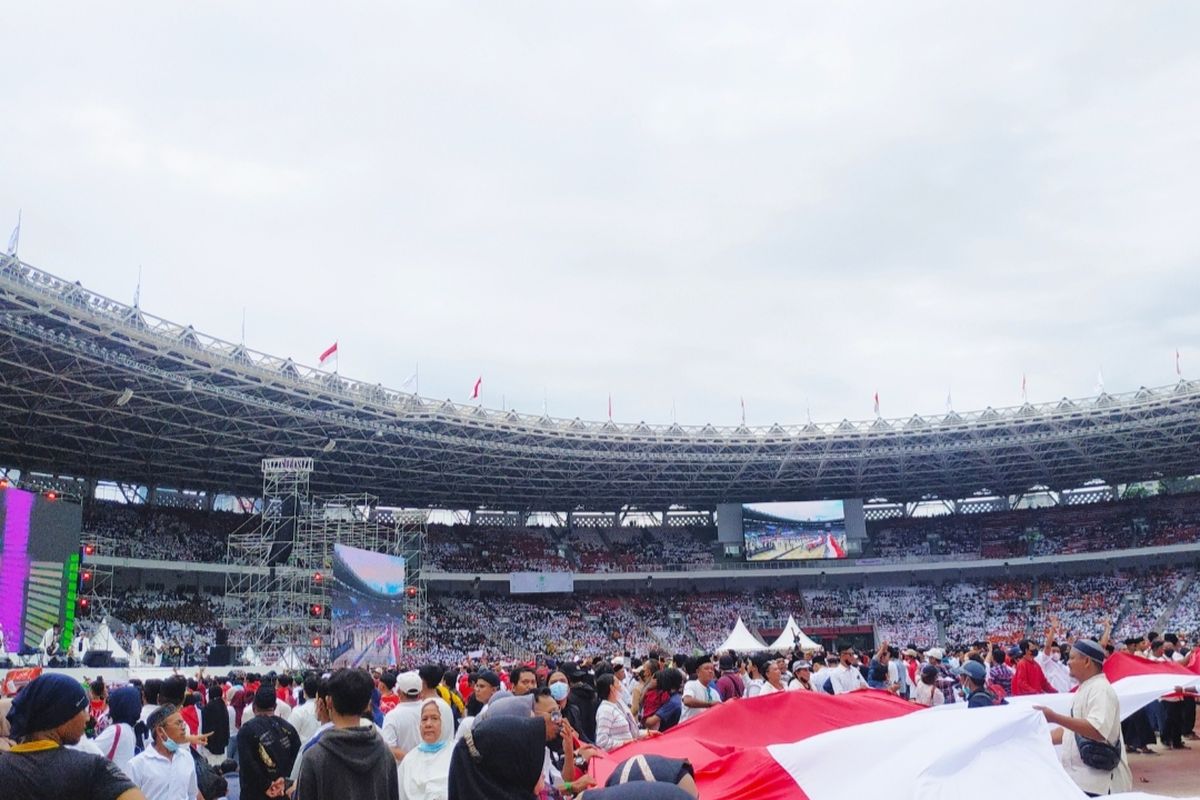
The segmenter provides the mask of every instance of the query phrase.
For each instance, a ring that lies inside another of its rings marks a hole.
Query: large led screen
[[[752,504],[742,507],[742,525],[745,557],[749,561],[831,559],[846,558],[846,528],[844,504],[841,500]]]
[[[405,561],[402,557],[334,544],[332,598],[332,628],[337,653],[336,665],[390,665],[398,662],[404,634],[407,605]]]

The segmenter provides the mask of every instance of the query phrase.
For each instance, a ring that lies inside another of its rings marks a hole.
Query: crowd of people
[[[863,557],[888,560],[1012,558],[1094,552],[1133,547],[1154,547],[1200,541],[1200,496],[1183,495],[1076,506],[1054,507],[982,514],[870,521]],[[629,526],[612,528],[498,527],[486,525],[429,525],[425,556],[434,570],[461,573],[502,573],[518,571],[566,571],[600,573],[711,568],[719,562],[714,526],[655,527]],[[84,537],[102,537],[110,554],[168,561],[225,562],[229,534],[241,526],[256,524],[251,516],[223,512],[94,501],[84,507]]]
[[[94,500],[84,505],[83,528],[85,541],[100,537],[109,551],[102,555],[173,561],[213,563],[226,561],[229,535],[250,519],[244,514],[170,507],[161,505],[129,504],[98,500]]]
[[[967,558],[1006,558],[1061,555],[1143,547],[1155,547],[1200,541],[1200,500],[1194,495],[1180,495],[1073,506],[1040,508],[995,513],[888,520],[874,524],[870,532],[871,554],[886,558],[928,558],[937,556]]]
[[[1023,639],[1002,644],[979,641],[949,650],[881,642],[864,650],[844,641],[826,648],[687,656],[652,647],[632,653],[613,646],[596,657],[468,658],[448,664],[434,661],[377,667],[255,673],[193,674],[108,685],[101,679],[80,682],[60,672],[43,674],[0,703],[0,785],[15,798],[89,797],[104,800],[219,800],[236,780],[240,798],[447,800],[564,800],[575,796],[591,800],[682,800],[701,796],[689,763],[649,755],[618,763],[603,787],[597,787],[593,759],[632,741],[658,736],[718,706],[780,692],[846,694],[872,688],[922,707],[962,703],[967,709],[1007,703],[1007,697],[1075,691],[1071,715],[1041,709],[1063,747],[1063,766],[1080,788],[1094,795],[1131,789],[1127,753],[1186,748],[1195,739],[1196,693],[1163,699],[1122,720],[1102,663],[1118,649],[1153,661],[1194,662],[1187,636],[1177,633],[1133,637],[1117,646],[1107,624],[1097,640],[1049,627],[1043,640]],[[1080,757],[1081,744],[1069,732],[1093,741],[1124,741],[1105,770]],[[611,790],[631,783],[665,783],[660,789]]]
[[[487,654],[599,654],[615,647],[636,652],[658,647],[673,651],[712,650],[723,642],[739,618],[766,643],[773,641],[790,616],[806,631],[865,625],[881,639],[930,646],[983,639],[1016,640],[1043,630],[1052,618],[1071,635],[1096,636],[1098,620],[1112,619],[1117,638],[1162,627],[1193,632],[1200,629],[1200,577],[1191,569],[1156,568],[1112,573],[952,581],[942,584],[853,585],[801,590],[576,593],[520,596],[434,592],[429,595],[427,623],[435,635],[425,646],[429,658],[451,663],[478,651]],[[120,591],[111,615],[122,644],[137,631],[145,643],[159,638],[169,653],[184,650],[188,663],[200,663],[224,618],[226,598],[190,591]],[[282,653],[269,648],[257,654],[269,664]],[[234,642],[244,638],[231,631]]]

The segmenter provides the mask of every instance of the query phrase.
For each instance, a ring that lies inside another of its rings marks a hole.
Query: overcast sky
[[[876,389],[886,416],[943,412],[949,390],[956,410],[1018,404],[1023,373],[1033,402],[1092,394],[1100,369],[1109,392],[1172,383],[1178,346],[1185,376],[1200,377],[1200,222],[1200,48],[1200,5],[1185,3],[754,3],[752,11],[730,3],[357,3],[308,11],[295,2],[8,5],[0,88],[0,224],[5,236],[23,209],[22,259],[107,295],[131,302],[141,264],[143,309],[237,342],[244,312],[248,346],[310,364],[337,339],[342,374],[399,388],[419,361],[421,394],[464,401],[481,373],[486,404],[560,416],[604,419],[610,392],[616,420],[686,423],[737,424],[743,395],[750,425],[869,418]]]

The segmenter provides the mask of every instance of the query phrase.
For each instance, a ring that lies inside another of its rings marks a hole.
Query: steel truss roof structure
[[[389,505],[529,510],[688,506],[703,509],[724,502],[884,497],[894,501],[968,496],[977,491],[1016,495],[1032,486],[1066,489],[1096,478],[1117,483],[1200,473],[1200,381],[1097,397],[974,412],[767,428],[630,424],[560,419],[439,401],[352,380],[223,341],[104,297],[10,257],[0,261],[0,453],[25,468],[139,483],[250,494],[260,489],[259,463],[264,456],[315,456],[312,490],[326,495],[369,490]]]

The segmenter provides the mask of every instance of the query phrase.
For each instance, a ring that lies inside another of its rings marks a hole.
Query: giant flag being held
[[[833,800],[886,793],[890,800],[957,800],[978,792],[979,786],[1007,786],[1019,774],[1022,795],[1047,800],[1080,800],[1085,796],[1061,769],[1043,715],[1025,703],[968,710],[961,703],[962,713],[940,713],[919,707],[880,691],[872,690],[837,696],[807,692],[783,692],[725,703],[659,737],[629,743],[595,763],[596,778],[602,783],[620,761],[642,752],[690,760],[704,800]],[[1151,661],[1118,659],[1111,665],[1122,673],[1113,683],[1123,706],[1140,701],[1153,681],[1160,694],[1185,677],[1182,673],[1160,674]]]

